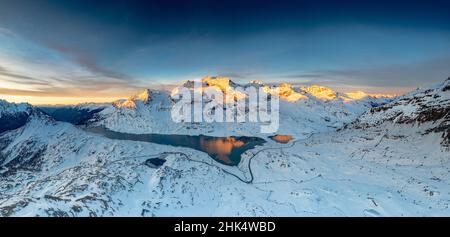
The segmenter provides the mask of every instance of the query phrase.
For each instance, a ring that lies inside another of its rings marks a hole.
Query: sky
[[[142,89],[177,83],[184,80],[201,78],[205,76],[229,76],[233,81],[242,82],[261,80],[267,82],[290,82],[296,84],[317,84],[343,91],[361,90],[370,93],[388,93],[399,94],[421,87],[441,82],[450,76],[450,4],[445,1],[336,1],[275,1],[259,0],[197,1],[167,0],[163,1],[55,0],[0,0],[0,97],[9,101],[24,101],[36,104],[65,104],[93,101],[98,102],[127,97]]]

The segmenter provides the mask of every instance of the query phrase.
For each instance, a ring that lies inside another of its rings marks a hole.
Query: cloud
[[[80,66],[95,74],[100,75],[107,77],[120,79],[127,80],[132,80],[132,78],[124,73],[113,70],[107,68],[101,67],[98,64],[88,53],[84,51],[79,49],[71,48],[59,45],[50,45],[49,47],[56,50],[61,53],[66,55],[73,60]]]
[[[52,95],[47,92],[39,91],[23,90],[17,89],[1,88],[0,86],[0,93],[1,95],[5,95],[24,96],[40,96],[44,97],[46,96],[50,96]]]
[[[79,78],[81,79],[69,81],[62,86],[57,86],[47,83],[16,81],[11,81],[16,84],[16,86],[10,87],[6,87],[0,86],[0,94],[10,95],[27,96],[50,97],[126,97],[142,88],[131,86],[122,82],[106,81],[97,81],[96,79],[88,78]],[[23,88],[19,85],[31,85],[33,88]],[[0,81],[7,81],[0,77]]]
[[[0,29],[0,94],[17,95],[70,97],[76,96],[83,97],[100,97],[105,96],[109,97],[126,96],[141,88],[140,82],[125,74],[99,66],[98,63],[82,51],[68,48],[62,46],[58,47],[44,47],[21,37],[4,29]]]
[[[5,68],[0,66],[0,79],[4,81],[7,81],[21,84],[21,83],[25,84],[42,85],[49,85],[50,83],[44,80],[42,80],[32,77],[24,75],[20,75],[18,74],[12,73]]]
[[[360,68],[332,69],[334,70],[326,69],[313,71],[302,74],[296,74],[284,75],[283,78],[287,78],[299,81],[303,81],[343,88],[360,88],[375,89],[381,91],[396,91],[403,92],[443,81],[450,76],[450,57],[441,57],[430,60],[407,64],[392,65]]]

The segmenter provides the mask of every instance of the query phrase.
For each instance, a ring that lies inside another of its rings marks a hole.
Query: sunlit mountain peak
[[[149,103],[149,102],[151,99],[151,92],[149,89],[145,89],[140,93],[133,96],[132,96],[126,100],[119,100],[113,103],[114,105],[115,106],[121,108],[128,108],[133,109],[137,107],[135,103],[139,101],[145,104]]]
[[[265,92],[273,95],[278,94],[279,97],[280,95],[280,98],[284,99],[290,102],[295,102],[302,99],[308,99],[308,97],[294,90],[294,89],[291,84],[287,83],[283,83],[276,87],[272,88],[266,85],[263,89]]]
[[[150,101],[151,97],[151,91],[148,89],[143,90],[141,93],[140,93],[132,97],[132,99],[136,101],[137,100],[144,102],[144,103],[148,103]]]
[[[312,85],[308,87],[302,87],[301,89],[311,95],[319,99],[324,100],[333,100],[337,98],[337,93],[330,88],[317,85]]]
[[[232,84],[234,84],[229,77],[214,77],[208,76],[203,78],[202,77],[202,82],[207,84],[209,86],[216,86],[220,88],[221,90],[225,92],[232,89]]]

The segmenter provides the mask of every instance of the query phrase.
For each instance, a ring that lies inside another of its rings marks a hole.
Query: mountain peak
[[[0,133],[7,131],[16,129],[26,124],[28,119],[31,114],[32,110],[32,106],[27,103],[21,103],[17,104],[8,102],[0,99]]]
[[[440,143],[446,147],[450,147],[450,132],[449,128],[450,120],[450,80],[447,79],[444,83],[421,89],[407,94],[403,96],[398,100],[394,100],[391,102],[380,107],[375,107],[365,113],[352,123],[353,127],[358,128],[364,128],[378,126],[384,123],[389,122],[397,124],[421,124],[428,123],[428,125],[421,127],[427,129],[420,133],[427,134],[431,132],[439,133],[443,132],[442,136],[445,139]]]
[[[318,85],[312,85],[308,87],[302,87],[301,89],[309,94],[310,94],[315,97],[322,100],[333,100],[337,98],[337,93],[333,90],[331,88],[325,87]]]
[[[151,99],[151,93],[150,89],[146,89],[141,92],[140,93],[133,96],[132,96],[126,100],[120,100],[113,103],[114,106],[121,108],[126,108],[133,109],[137,107],[136,102],[140,101],[141,102],[145,104],[148,104]]]
[[[270,88],[269,86],[265,86],[264,89],[265,92],[271,94],[276,94],[282,98],[290,102],[295,102],[302,99],[306,99],[309,98],[302,94],[295,91],[291,84],[287,83],[281,83],[278,88]]]
[[[3,114],[11,114],[19,112],[25,112],[29,111],[32,106],[30,104],[26,103],[21,103],[17,104],[15,103],[11,103],[5,100],[0,99],[0,116]]]
[[[132,97],[132,101],[133,100],[137,101],[135,100],[141,101],[145,103],[148,103],[150,101],[151,97],[151,93],[150,89],[144,89],[143,91],[136,95]]]
[[[236,84],[228,77],[219,77],[221,76],[214,77],[208,76],[203,78],[202,77],[202,82],[207,84],[207,86],[215,86],[219,87],[222,91],[226,91],[230,89]]]

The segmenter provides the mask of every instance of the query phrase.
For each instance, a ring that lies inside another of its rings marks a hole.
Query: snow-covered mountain
[[[21,104],[17,104],[9,103],[4,100],[0,100],[0,133],[10,130],[16,129],[22,126],[27,122],[28,118],[33,112],[31,105],[23,103]]]
[[[400,97],[391,103],[386,104],[382,106],[371,109],[355,120],[349,127],[364,129],[370,127],[388,127],[401,128],[408,131],[415,131],[417,136],[421,136],[433,133],[440,133],[442,137],[441,145],[448,147],[450,144],[450,78],[444,82],[429,88],[417,90]]]
[[[281,98],[280,105],[280,128],[278,133],[296,134],[300,137],[304,137],[313,132],[320,132],[332,130],[340,127],[345,123],[350,122],[368,109],[388,102],[392,99],[384,97],[377,98],[366,95],[355,99],[344,94],[335,92],[328,88],[316,86],[296,88],[289,84],[267,86],[261,83],[257,84],[253,83],[242,85],[235,83],[228,78],[220,77],[204,77],[202,81],[203,88],[217,87],[233,98],[225,103],[235,103],[235,99],[245,99],[246,94],[236,90],[236,87],[260,86],[264,87],[264,91],[270,94],[276,93],[274,88],[280,88],[278,93]],[[171,116],[171,109],[174,104],[172,97],[174,91],[159,91],[146,89],[141,93],[124,100],[117,101],[99,113],[95,118],[95,125],[101,125],[115,131],[133,133],[194,134],[205,134],[219,136],[239,135],[248,136],[264,136],[264,134],[255,134],[259,129],[260,124],[254,123],[175,123]],[[193,90],[193,81],[188,81],[182,85]],[[324,90],[331,96],[325,98]],[[202,101],[207,102],[208,98],[204,97]],[[239,111],[244,114],[249,111]],[[291,126],[296,123],[295,127]]]
[[[412,92],[382,106],[372,107],[387,102],[377,98],[349,95],[318,88],[308,90],[286,84],[280,92],[283,98],[280,105],[281,121],[280,134],[291,134],[295,140],[281,144],[261,136],[268,142],[245,152],[238,166],[228,166],[215,161],[205,153],[197,150],[138,141],[109,139],[101,135],[88,132],[81,127],[55,119],[30,105],[17,105],[1,101],[0,114],[15,117],[23,113],[27,115],[26,122],[0,131],[0,216],[244,216],[427,216],[450,215],[449,153],[447,147],[448,136],[449,84],[448,80],[442,84]],[[86,122],[89,126],[104,125],[113,130],[133,133],[164,132],[182,134],[219,134],[234,135],[255,132],[242,125],[220,130],[220,124],[204,125],[168,124],[172,102],[168,91],[152,91],[107,105],[80,105],[77,109],[96,112]],[[148,161],[157,158],[163,162],[158,166],[149,165]],[[268,93],[275,92],[266,87]]]

